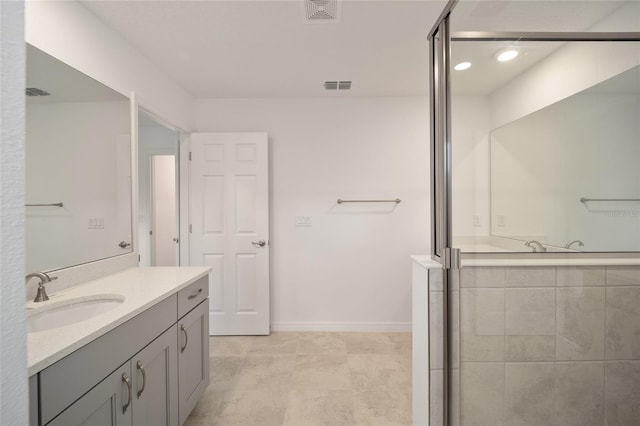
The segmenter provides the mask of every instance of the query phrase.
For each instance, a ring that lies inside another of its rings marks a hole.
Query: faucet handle
[[[46,292],[45,284],[57,279],[59,277],[50,277],[47,273],[43,272],[34,272],[36,273],[31,273],[26,276],[26,283],[28,283],[31,278],[39,278],[37,293],[34,302],[40,302],[50,300]]]

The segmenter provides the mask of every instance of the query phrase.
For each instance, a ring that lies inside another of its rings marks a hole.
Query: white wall
[[[26,244],[28,256],[26,264],[29,272],[56,269],[129,252],[118,247],[120,241],[131,242],[131,225],[130,158],[130,133],[129,103],[125,102],[93,102],[29,104],[27,108],[27,172],[26,177],[27,203],[64,203],[64,207],[27,207],[27,221]],[[100,218],[103,222],[103,229],[89,229],[89,218]],[[118,158],[119,138],[122,134],[126,145],[123,158]]]
[[[0,1],[0,8],[0,425],[27,425],[28,421],[26,330],[24,304],[25,291],[24,282],[24,194],[24,84],[25,50],[23,41],[24,23],[24,4],[19,1]]]
[[[26,41],[128,97],[131,92],[136,92],[139,103],[159,117],[186,130],[191,130],[193,117],[193,98],[134,48],[121,36],[106,25],[83,6],[75,1],[28,1],[26,8]]]
[[[494,216],[500,214],[506,217],[506,227],[494,229],[501,235],[525,239],[535,236],[542,242],[562,247],[573,239],[580,239],[586,245],[580,250],[595,251],[638,251],[640,247],[637,237],[640,224],[640,208],[637,203],[580,203],[579,198],[637,198],[640,182],[640,172],[637,167],[640,150],[637,139],[640,129],[640,107],[637,94],[589,94],[576,95],[499,129],[495,132],[492,148],[493,198]]]
[[[196,129],[200,132],[240,132],[265,131],[269,134],[271,154],[271,228],[272,322],[275,329],[409,329],[411,318],[410,254],[429,252],[429,166],[428,99],[424,97],[401,98],[328,98],[304,99],[201,100],[196,102]],[[399,205],[336,205],[336,199],[403,199]],[[295,227],[295,216],[311,217],[312,227]]]

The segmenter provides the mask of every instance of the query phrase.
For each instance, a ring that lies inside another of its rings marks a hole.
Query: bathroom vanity
[[[151,268],[134,268],[55,293],[55,284],[50,287],[51,301],[27,304],[29,325],[34,326],[34,317],[47,310],[47,306],[72,306],[64,302],[71,300],[74,305],[93,302],[98,294],[119,301],[109,310],[71,324],[28,333],[28,356],[30,395],[30,425],[70,426],[82,424],[176,426],[183,424],[209,383],[208,302],[208,275],[210,267],[155,267]]]

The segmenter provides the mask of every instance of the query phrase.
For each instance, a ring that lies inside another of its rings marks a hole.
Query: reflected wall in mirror
[[[640,252],[640,200],[640,170],[637,166],[640,154],[640,43],[628,41],[611,42],[503,41],[453,41],[451,50],[453,66],[463,61],[473,63],[467,70],[452,71],[452,124],[453,244],[466,252]],[[520,54],[509,62],[498,62],[498,53],[508,48],[517,50]],[[602,200],[581,202],[582,198]]]
[[[606,81],[492,131],[491,136],[491,189],[492,235],[527,240],[535,239],[556,249],[569,248],[582,251],[614,252],[619,251],[640,251],[640,150],[640,67],[636,67]]]
[[[26,228],[27,272],[54,270],[132,252],[131,195],[131,141],[130,102],[128,98],[85,75],[35,47],[27,45],[26,167]]]

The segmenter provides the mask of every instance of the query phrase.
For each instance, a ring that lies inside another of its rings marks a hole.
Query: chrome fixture
[[[252,246],[253,245],[257,247],[263,247],[267,244],[265,240],[260,240],[256,242],[252,242]]]
[[[547,250],[539,241],[535,240],[531,240],[524,243],[525,246],[532,248],[533,252],[546,252]]]
[[[38,286],[37,293],[34,302],[41,302],[49,300],[44,284],[45,284],[57,279],[59,277],[50,277],[47,273],[43,272],[34,272],[36,273],[31,273],[26,276],[25,281],[26,285],[31,279],[36,277],[40,279]]]
[[[57,203],[43,204],[25,204],[26,207],[59,207],[61,208],[65,205],[61,202]]]
[[[348,200],[338,199],[337,202],[338,204],[347,203],[394,203],[398,204],[402,201],[400,199],[386,200]]]
[[[638,198],[598,198],[600,199],[594,198],[587,198],[583,197],[579,199],[581,203],[594,202],[636,202],[640,201],[640,199]]]
[[[571,246],[576,243],[581,247],[585,245],[584,244],[582,241],[578,240],[573,240],[565,245],[566,250],[567,249],[571,249]]]

